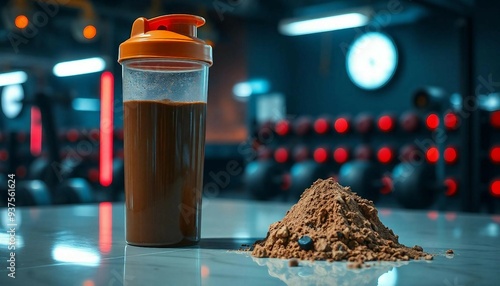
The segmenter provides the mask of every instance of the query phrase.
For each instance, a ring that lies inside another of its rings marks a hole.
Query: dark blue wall
[[[360,29],[353,29],[289,38],[288,43],[294,50],[292,77],[289,83],[291,88],[287,96],[289,112],[293,114],[307,114],[314,115],[348,113],[354,114],[364,111],[379,113],[386,111],[397,111],[411,108],[410,97],[417,88],[426,85],[435,85],[440,86],[451,92],[458,91],[459,85],[459,42],[458,31],[453,20],[447,19],[438,19],[428,18],[420,22],[410,25],[389,27],[381,31],[392,37],[398,47],[399,59],[399,65],[395,75],[388,85],[378,90],[372,91],[365,91],[355,86],[348,77],[345,66],[345,47],[351,44],[359,33]]]
[[[345,66],[345,50],[364,29],[351,29],[294,37],[284,37],[277,32],[277,23],[253,24],[248,26],[249,77],[262,77],[270,80],[274,91],[284,92],[286,96],[288,113],[296,115],[306,114],[313,115],[349,113],[354,114],[364,111],[370,111],[376,114],[388,111],[406,110],[411,108],[410,97],[417,88],[427,85],[441,86],[450,93],[461,92],[460,64],[462,44],[458,17],[440,12],[413,23],[385,27],[382,31],[392,37],[398,48],[400,62],[395,75],[388,85],[376,91],[365,91],[356,87],[348,77]],[[496,15],[500,8],[500,2],[481,0],[476,2],[476,9],[472,15],[474,24],[475,72],[476,84],[480,84],[479,77],[487,78],[491,75],[494,82],[500,82],[500,18]],[[489,86],[490,92],[500,90],[500,86]]]

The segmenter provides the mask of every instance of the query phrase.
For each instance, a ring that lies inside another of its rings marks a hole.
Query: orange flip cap
[[[118,63],[131,59],[158,58],[169,58],[173,59],[202,61],[212,65],[212,47],[202,40],[197,38],[197,28],[203,25],[205,22],[204,18],[198,16],[183,14],[171,14],[148,19],[142,17],[135,20],[132,26],[131,37],[120,45],[119,52]]]

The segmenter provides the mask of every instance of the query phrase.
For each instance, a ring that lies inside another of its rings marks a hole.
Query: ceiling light
[[[10,85],[21,84],[27,81],[27,76],[26,72],[22,71],[14,71],[16,72],[12,72],[4,73],[0,74],[0,86],[5,86]]]
[[[286,19],[280,22],[278,28],[281,33],[288,36],[293,36],[309,34],[344,29],[357,27],[366,25],[370,19],[369,15],[371,10],[365,8],[356,10],[344,11],[343,13],[325,14],[319,15],[314,17]]]
[[[270,90],[270,86],[269,81],[268,81],[264,79],[251,79],[253,80],[238,83],[233,86],[233,94],[237,97],[242,98],[246,98],[254,94],[264,94],[269,92]]]
[[[99,72],[104,70],[106,66],[104,59],[100,57],[91,58],[71,61],[63,62],[59,63],[54,66],[53,71],[54,75],[61,77],[71,76]]]
[[[99,99],[93,98],[74,98],[72,102],[72,107],[74,110],[83,111],[99,111],[100,109],[100,103]]]

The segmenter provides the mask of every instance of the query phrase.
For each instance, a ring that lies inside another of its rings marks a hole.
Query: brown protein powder
[[[364,199],[352,192],[349,187],[343,187],[331,178],[323,180],[319,179],[309,188],[305,190],[300,199],[286,214],[281,221],[271,224],[266,238],[255,243],[252,255],[256,257],[262,257],[289,259],[296,258],[304,260],[320,260],[337,261],[346,260],[354,263],[351,267],[357,268],[366,261],[407,261],[411,259],[432,259],[432,255],[426,254],[420,246],[406,247],[398,242],[398,237],[393,231],[382,224],[378,217],[378,212],[372,201]]]

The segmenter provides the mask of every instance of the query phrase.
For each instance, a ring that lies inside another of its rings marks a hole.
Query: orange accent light
[[[21,15],[16,16],[16,17],[14,21],[15,26],[19,29],[23,29],[27,27],[29,23],[29,22],[28,18],[24,15],[21,14]]]
[[[86,25],[88,26],[85,26],[82,32],[83,35],[86,39],[90,40],[94,38],[95,38],[96,34],[97,34],[97,30],[95,26],[91,25]]]

